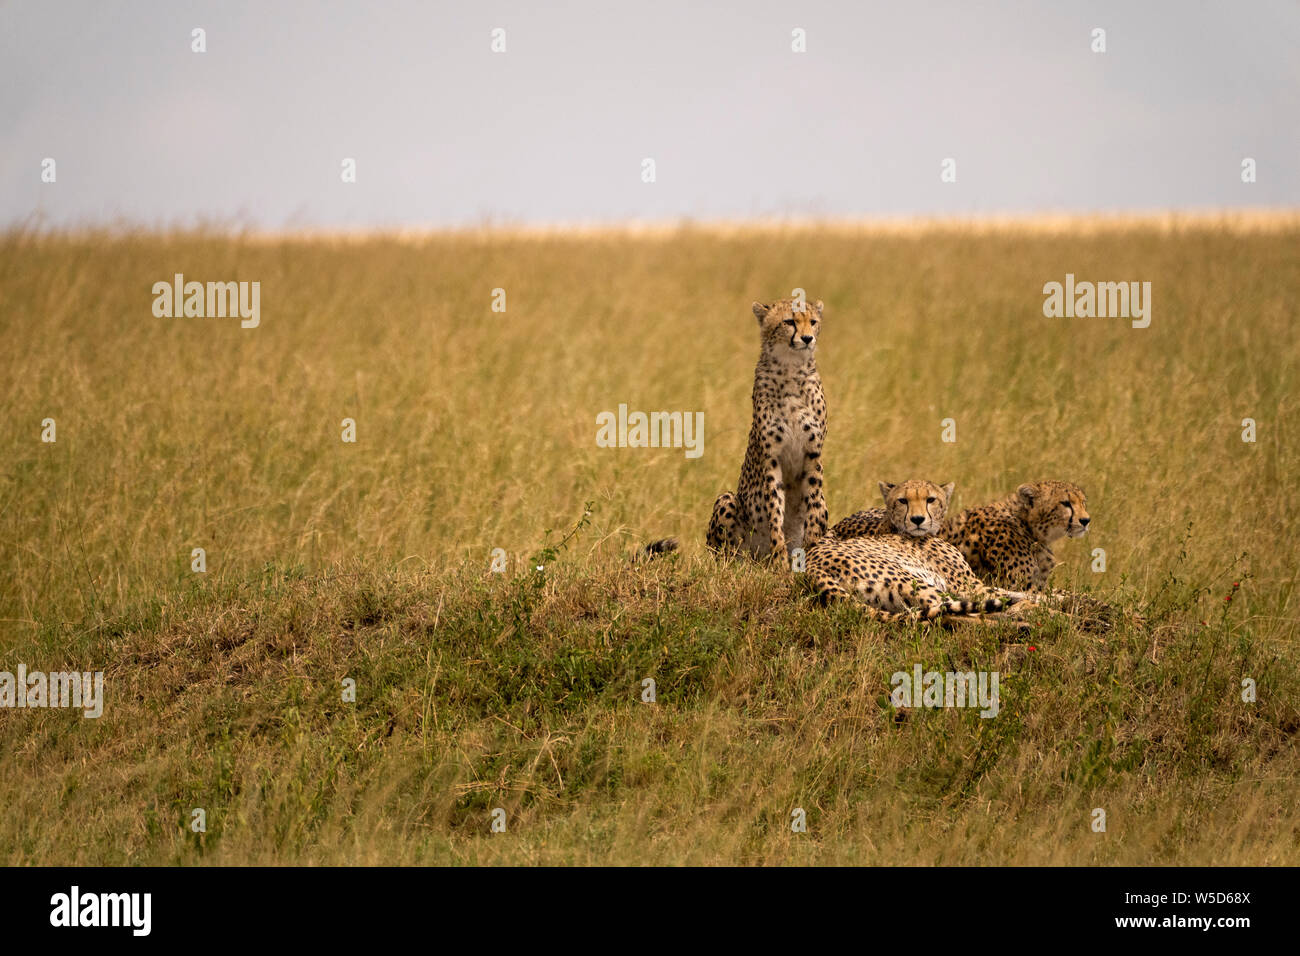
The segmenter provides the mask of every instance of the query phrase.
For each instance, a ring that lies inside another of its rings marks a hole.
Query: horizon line
[[[484,222],[471,225],[441,226],[334,226],[270,227],[210,223],[164,226],[127,223],[48,227],[32,222],[12,223],[0,229],[0,236],[45,239],[114,239],[187,236],[238,239],[256,242],[307,242],[352,243],[380,240],[407,242],[453,238],[554,239],[620,238],[659,239],[695,234],[726,238],[747,235],[774,235],[819,232],[837,235],[911,236],[935,233],[1072,235],[1141,230],[1167,234],[1187,230],[1217,230],[1237,234],[1275,233],[1300,230],[1300,208],[1258,208],[1171,210],[986,214],[964,216],[806,217],[697,220],[686,217],[656,220],[586,221],[559,221],[547,223]]]

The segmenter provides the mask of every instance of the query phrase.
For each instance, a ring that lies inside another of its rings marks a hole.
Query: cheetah
[[[991,583],[1021,590],[1043,591],[1049,575],[1058,562],[1052,551],[1052,544],[1060,539],[1080,537],[1086,533],[1090,519],[1083,490],[1075,484],[1061,481],[1041,481],[1020,485],[1015,493],[999,501],[946,517],[940,532],[942,537],[960,550],[974,572]]]
[[[753,420],[736,493],[723,493],[715,501],[705,543],[717,553],[746,552],[757,559],[781,558],[798,548],[811,549],[826,532],[829,517],[825,504],[821,456],[826,429],[826,408],[822,386],[815,361],[815,352],[824,305],[820,300],[808,305],[804,300],[783,299],[770,304],[753,303],[752,310],[758,322],[761,343],[752,396]]]
[[[1022,594],[986,587],[973,573],[957,549],[937,536],[940,526],[935,517],[936,504],[945,508],[952,487],[915,480],[896,485],[882,482],[880,486],[890,531],[882,534],[843,538],[831,533],[807,554],[807,571],[820,598],[830,601],[860,597],[879,618],[894,619],[913,613],[928,621],[943,615],[1001,611],[1026,597]]]
[[[855,513],[836,523],[828,533],[842,539],[863,536],[894,533],[894,529],[887,508],[874,508]],[[912,525],[927,534],[937,534],[945,517],[947,505],[955,487],[952,482],[938,487],[939,493],[930,489],[925,496],[926,507],[924,511],[911,515],[909,519]],[[890,486],[884,482],[880,482],[880,491],[891,508],[899,501],[906,503],[906,496],[918,493],[922,489],[913,486],[932,486],[929,482],[912,481],[896,486]],[[894,501],[890,500],[890,487],[895,488]]]

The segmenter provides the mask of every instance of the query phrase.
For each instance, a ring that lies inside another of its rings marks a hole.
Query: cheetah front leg
[[[824,498],[824,484],[820,453],[809,452],[801,491],[802,516],[801,547],[811,550],[826,533],[828,528],[828,513]]]
[[[1036,557],[1035,566],[1029,571],[1028,582],[1029,587],[1025,590],[1043,591],[1047,590],[1047,585],[1051,572],[1060,562],[1049,549],[1043,549]]]
[[[805,550],[810,546],[805,541],[805,519],[803,489],[803,480],[783,486],[783,496],[786,504],[783,525],[783,531],[785,539],[785,549],[792,554],[797,549],[804,548]]]
[[[760,533],[756,541],[757,549],[756,557],[785,560],[786,540],[784,528],[786,508],[785,491],[781,468],[777,459],[772,458],[763,477],[762,490],[762,500],[759,508],[766,526],[766,541]]]

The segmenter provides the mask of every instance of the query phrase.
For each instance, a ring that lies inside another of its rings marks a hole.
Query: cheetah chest
[[[824,424],[814,408],[808,401],[791,397],[785,399],[775,411],[786,428],[776,456],[786,484],[794,484],[805,473],[809,452],[818,453],[821,447],[824,429]]]

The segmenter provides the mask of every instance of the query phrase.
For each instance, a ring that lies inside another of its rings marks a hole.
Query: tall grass
[[[1296,434],[1300,233],[1134,228],[1077,235],[939,230],[909,235],[678,232],[652,236],[444,236],[419,241],[267,242],[202,234],[0,238],[4,461],[0,491],[0,667],[106,669],[109,700],[99,721],[60,711],[0,711],[0,859],[9,862],[1297,862]],[[762,568],[719,566],[702,552],[711,500],[735,482],[746,439],[756,336],[748,305],[797,287],[827,302],[819,359],[830,411],[825,466],[831,519],[875,502],[878,479],[956,481],[959,506],[979,503],[1041,476],[1082,483],[1094,520],[1088,537],[1061,545],[1060,584],[1104,590],[1148,614],[1148,625],[1096,636],[1047,623],[1031,644],[1004,631],[883,630],[852,609],[813,609],[790,577]],[[900,722],[885,700],[889,674],[917,663],[1002,670],[1004,713],[989,722],[965,712],[915,712]],[[233,319],[154,318],[151,285],[180,272],[188,279],[261,281],[262,326],[246,331]],[[1153,323],[1042,317],[1042,286],[1071,272],[1080,279],[1152,282]],[[595,416],[624,402],[634,409],[704,411],[705,450],[597,448]],[[683,555],[635,568],[625,558],[635,544],[672,533],[684,541]],[[539,551],[578,521],[590,500],[591,519],[561,552]],[[493,807],[508,810],[507,834],[487,832]],[[188,830],[193,807],[209,810],[208,833]],[[792,808],[808,811],[809,834],[790,832]],[[658,703],[639,702],[642,678],[657,680]],[[507,552],[508,573],[487,573],[494,548]],[[1258,681],[1258,703],[1240,701],[1242,677]],[[357,703],[340,702],[342,678],[358,680]],[[1089,829],[1094,807],[1108,808],[1108,832]],[[206,549],[208,573],[190,571],[191,549]],[[358,442],[340,441],[342,419],[356,419]],[[44,418],[56,420],[57,443],[39,441]],[[1240,441],[1245,417],[1257,421],[1258,441]],[[956,420],[957,442],[940,441],[944,418]],[[507,312],[490,311],[495,288],[506,290]]]

